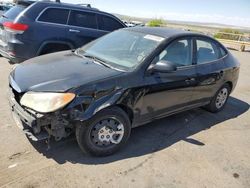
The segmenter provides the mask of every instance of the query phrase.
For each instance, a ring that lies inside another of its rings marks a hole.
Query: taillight
[[[8,22],[4,22],[3,25],[6,31],[12,32],[15,33],[21,34],[29,28],[29,26],[25,24],[18,23]]]

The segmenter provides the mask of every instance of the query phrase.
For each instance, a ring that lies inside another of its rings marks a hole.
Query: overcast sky
[[[200,22],[208,22],[226,24],[241,26],[250,27],[250,0],[153,0],[149,1],[143,0],[62,0],[60,1],[71,3],[89,3],[93,6],[101,10],[113,13],[117,13],[132,16],[152,18],[163,18],[169,20],[189,21]]]

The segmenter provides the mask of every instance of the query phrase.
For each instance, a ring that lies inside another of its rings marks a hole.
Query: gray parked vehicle
[[[0,21],[0,54],[10,60],[11,62],[18,63],[36,56],[54,52],[78,48],[91,41],[117,29],[126,27],[124,23],[114,16],[105,12],[100,11],[97,9],[93,8],[89,5],[76,5],[57,2],[45,1],[40,1],[36,2],[32,1],[19,1],[18,4],[1,16]]]

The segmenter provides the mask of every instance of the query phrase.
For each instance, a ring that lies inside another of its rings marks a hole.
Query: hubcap
[[[95,145],[102,146],[108,146],[120,143],[124,135],[124,125],[116,119],[114,118],[109,118],[100,121],[94,126],[91,132],[91,137],[92,141]]]
[[[223,88],[218,94],[216,100],[216,105],[217,109],[219,109],[223,107],[226,101],[228,96],[228,92],[227,88]]]

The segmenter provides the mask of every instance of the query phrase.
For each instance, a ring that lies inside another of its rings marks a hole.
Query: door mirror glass
[[[153,72],[166,73],[173,72],[177,70],[177,66],[173,63],[169,61],[162,60],[156,63],[157,64],[152,65],[151,70]]]

